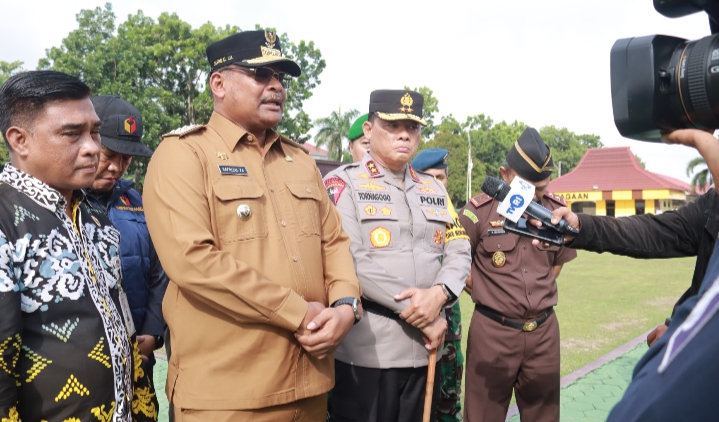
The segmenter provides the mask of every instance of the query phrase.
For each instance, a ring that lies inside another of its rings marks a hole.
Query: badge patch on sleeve
[[[441,231],[437,229],[434,235],[434,242],[438,245],[440,245],[441,244],[443,239],[443,235]]]
[[[376,248],[384,248],[390,245],[391,239],[391,232],[387,229],[381,226],[374,229],[370,234],[370,240],[372,245]]]
[[[233,175],[246,176],[249,174],[244,166],[232,166],[218,165],[221,174],[224,175]]]
[[[323,181],[330,199],[336,207],[342,193],[346,186],[346,182],[340,178],[335,176]]]
[[[445,236],[445,243],[455,240],[459,239],[463,239],[470,240],[459,220],[459,217],[451,201],[448,196],[447,200],[448,206],[448,210],[452,219],[452,224],[448,223]]]
[[[711,288],[707,290],[686,319],[677,329],[672,335],[667,344],[665,352],[661,362],[658,368],[658,373],[663,373],[675,358],[711,319],[716,314],[719,309],[719,277],[714,282]]]
[[[478,223],[478,217],[471,211],[467,209],[464,209],[463,211],[463,215],[468,218],[474,223]]]

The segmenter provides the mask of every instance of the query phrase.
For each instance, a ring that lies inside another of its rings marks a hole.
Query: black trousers
[[[332,422],[421,422],[424,406],[424,400],[426,387],[427,367],[382,369],[366,368],[351,365],[335,360],[336,383],[331,396]],[[433,398],[433,410],[439,400],[440,387],[439,367],[435,371]]]

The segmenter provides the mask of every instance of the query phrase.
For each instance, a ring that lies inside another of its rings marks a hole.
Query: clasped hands
[[[302,347],[306,351],[315,358],[322,359],[333,353],[345,337],[355,322],[354,312],[351,306],[343,305],[335,308],[329,307],[325,307],[322,303],[316,302],[309,302],[307,312],[299,328],[295,331],[294,335]]]
[[[401,292],[393,298],[397,301],[410,299],[410,303],[399,316],[406,322],[422,331],[425,343],[425,347],[429,350],[433,350],[439,347],[443,344],[447,326],[446,319],[440,315],[440,311],[447,301],[447,297],[441,286],[437,285],[427,289],[410,288]]]

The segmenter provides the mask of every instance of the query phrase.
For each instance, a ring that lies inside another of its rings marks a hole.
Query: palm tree
[[[350,127],[354,120],[359,114],[358,110],[352,109],[343,114],[340,106],[337,111],[333,111],[330,116],[324,118],[316,119],[315,124],[319,129],[314,139],[316,147],[320,147],[326,145],[329,153],[327,159],[341,161],[343,156],[343,140],[347,137]]]
[[[691,184],[695,189],[699,188],[702,192],[707,187],[712,185],[713,183],[711,172],[709,170],[703,157],[697,157],[689,162],[687,166],[687,176],[691,176],[692,172],[696,174],[692,177]],[[704,166],[704,169],[695,173],[695,169],[699,166]]]

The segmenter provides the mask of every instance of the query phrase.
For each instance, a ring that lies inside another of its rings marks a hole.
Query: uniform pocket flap
[[[246,198],[259,198],[263,196],[263,193],[261,188],[257,182],[252,181],[222,180],[213,182],[213,189],[216,196],[223,201]]]
[[[286,185],[291,193],[296,197],[302,199],[313,199],[318,201],[321,199],[320,192],[319,188],[316,183],[312,182],[286,182]]]
[[[512,250],[516,247],[517,243],[518,236],[511,234],[506,234],[506,235],[486,237],[487,238],[482,239],[482,244],[485,250],[489,253],[493,253],[497,251],[507,252]]]

